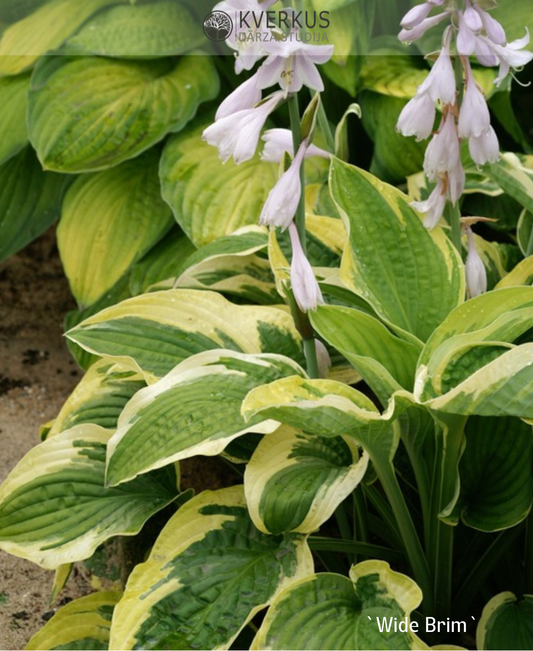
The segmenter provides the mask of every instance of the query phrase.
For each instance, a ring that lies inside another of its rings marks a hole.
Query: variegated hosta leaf
[[[533,344],[521,342],[530,329],[533,312],[533,287],[511,287],[490,292],[468,302],[451,313],[430,339],[420,357],[415,388],[415,394],[418,400],[425,401],[432,407],[450,413],[492,416],[512,415],[523,417],[532,412],[531,402],[528,398],[528,383],[533,380],[532,372]],[[515,340],[522,344],[516,347]]]
[[[513,269],[497,284],[496,289],[512,287],[524,285],[533,285],[533,256],[524,259]]]
[[[199,289],[206,289],[240,296],[254,303],[265,304],[280,303],[280,298],[276,290],[274,280],[268,258],[256,254],[266,248],[268,243],[268,233],[266,229],[258,226],[248,226],[208,244],[200,249],[187,260],[186,267],[179,277],[158,285],[159,288],[169,286]]]
[[[511,153],[507,153],[502,155],[499,161],[488,167],[487,172],[490,177],[499,184],[504,191],[519,202],[528,212],[533,213],[533,171],[526,168],[515,154]]]
[[[278,166],[261,160],[258,156],[237,166],[231,159],[222,165],[216,148],[202,141],[201,136],[206,124],[201,124],[196,127],[173,137],[166,143],[161,160],[160,173],[163,197],[171,207],[177,222],[195,245],[201,247],[217,239],[230,234],[242,226],[256,224],[269,192],[276,183],[278,176]],[[203,65],[204,57],[194,57]]]
[[[167,524],[159,536],[147,561],[135,568],[130,577],[124,595],[114,613],[110,649],[228,649],[240,631],[258,611],[268,605],[280,590],[295,581],[313,573],[312,558],[304,537],[298,534],[275,536],[261,534],[252,524],[248,515],[242,485],[221,490],[203,492],[184,505]]]
[[[109,642],[111,623],[113,612],[122,595],[115,592],[98,592],[75,600],[60,608],[54,615],[30,640],[25,648],[26,650],[85,649],[108,651]]]
[[[57,48],[93,14],[103,8],[121,0],[87,0],[81,4],[76,0],[51,0],[26,17],[5,29],[0,40],[0,75],[15,75],[31,67],[39,57],[49,51]]]
[[[119,419],[117,431],[109,443],[108,454],[107,483],[114,486],[138,475],[178,460],[201,454],[209,456],[219,454],[230,441],[248,432],[271,433],[278,427],[276,423],[257,416],[246,423],[241,415],[241,404],[248,392],[253,388],[296,373],[304,374],[303,370],[289,358],[275,355],[245,355],[225,350],[218,350],[201,353],[184,361],[158,382],[138,392],[126,406]]]
[[[274,433],[262,439],[247,465],[244,477],[245,490],[250,516],[256,527],[263,532],[277,534],[289,531],[308,533],[315,531],[331,516],[337,507],[354,489],[364,476],[368,463],[366,452],[360,457],[357,445],[350,437],[323,438],[284,426]]]
[[[177,3],[173,0],[162,0],[145,5],[129,4],[125,6],[112,7],[96,16],[85,24],[67,43],[67,51],[85,55],[94,54],[102,56],[133,57],[150,57],[175,56],[205,44],[205,40],[200,21],[194,17],[184,3]]]
[[[28,136],[26,122],[20,117],[25,115],[27,106],[27,94],[29,86],[30,74],[8,77],[0,79],[0,164],[2,164],[21,150],[28,142]]]
[[[83,423],[92,423],[107,429],[116,429],[118,418],[124,407],[134,394],[147,385],[142,377],[130,371],[122,371],[116,367],[108,360],[100,360],[91,366],[65,403],[54,422],[48,434],[49,437]]]
[[[263,418],[273,418],[280,422],[316,435],[326,437],[350,436],[370,454],[371,459],[380,460],[386,463],[392,460],[398,444],[398,431],[390,426],[394,420],[413,404],[412,396],[406,392],[397,392],[392,398],[386,411],[382,415],[366,396],[350,387],[332,380],[312,380],[301,377],[293,376],[273,382],[265,386],[260,386],[249,393],[242,405],[242,413],[247,420],[261,414]]]
[[[154,149],[138,157],[110,170],[78,177],[67,191],[63,204],[61,220],[57,231],[60,256],[72,291],[80,307],[92,305],[113,287],[134,262],[138,261],[174,224],[170,210],[161,198],[158,175],[159,153]]]
[[[195,247],[176,224],[171,231],[137,263],[133,266],[130,272],[129,286],[132,297],[153,290],[155,285],[168,279],[177,277],[186,266],[187,259],[196,251]]]
[[[525,595],[519,599],[511,592],[502,592],[491,599],[484,608],[477,628],[476,637],[477,649],[487,651],[495,651],[501,649],[528,649],[533,648],[533,595]]]
[[[335,159],[331,165],[330,189],[349,231],[349,243],[345,250],[341,268],[345,284],[368,301],[381,317],[395,326],[414,335],[424,342],[451,310],[464,301],[464,275],[462,263],[456,250],[440,228],[428,232],[417,214],[408,204],[408,198],[395,188],[383,183],[369,173]]]
[[[407,55],[398,47],[395,52],[380,54],[379,50],[374,50],[371,56],[366,58],[361,71],[361,84],[364,89],[371,90],[384,95],[404,99],[411,99],[416,94],[418,86],[425,80],[429,71],[427,65],[418,57]]]
[[[466,447],[459,466],[461,481],[460,495],[452,513],[443,514],[445,520],[451,524],[456,524],[460,517],[466,525],[482,531],[493,532],[514,526],[523,520],[530,511],[533,495],[533,476],[531,472],[533,457],[533,440],[531,426],[518,418],[489,418],[471,417],[466,424]]]
[[[280,309],[258,306],[237,306],[216,293],[198,290],[176,289],[145,294],[122,302],[87,319],[67,333],[68,338],[77,343],[89,352],[115,360],[133,370],[141,370],[148,379],[165,375],[179,363],[192,355],[206,350],[224,348],[247,353],[278,353],[303,362],[299,336],[290,315]]]
[[[33,448],[17,465],[0,488],[0,548],[17,556],[28,559],[46,569],[54,569],[60,565],[88,558],[102,542],[116,535],[132,535],[138,533],[146,520],[175,499],[177,491],[172,472],[164,472],[142,477],[119,488],[106,488],[104,484],[106,447],[112,433],[96,425],[83,424],[75,427],[51,438]]]
[[[422,602],[422,592],[415,582],[405,575],[392,571],[388,563],[381,561],[366,561],[352,567],[348,578],[338,574],[322,573],[301,580],[284,589],[274,600],[252,645],[252,649],[325,649],[349,651],[370,649],[374,650],[429,649],[409,628],[405,633],[397,629],[400,622],[409,623],[409,615]]]
[[[46,58],[39,62],[33,75],[29,98],[28,120],[30,139],[44,168],[70,173],[102,170],[134,157],[158,142],[170,132],[179,131],[193,118],[200,103],[215,97],[218,91],[218,77],[211,59],[198,56],[185,56],[175,60],[170,58],[147,61],[120,60],[101,57],[58,56]]]
[[[319,306],[317,310],[311,313],[311,322],[318,333],[345,357],[363,377],[384,404],[396,390],[404,388],[412,391],[417,361],[421,348],[414,343],[405,341],[395,336],[377,319],[359,310],[340,306]]]

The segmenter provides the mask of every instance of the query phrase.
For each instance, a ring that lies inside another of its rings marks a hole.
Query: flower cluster
[[[445,20],[451,22],[444,31],[440,53],[427,78],[419,87],[415,97],[406,105],[399,118],[397,128],[405,136],[416,136],[419,141],[432,135],[436,114],[436,102],[440,104],[442,115],[436,132],[427,148],[424,163],[424,170],[429,180],[437,184],[427,201],[413,203],[415,208],[426,215],[425,226],[432,228],[439,222],[447,199],[456,204],[464,190],[465,176],[460,154],[461,140],[467,139],[471,158],[478,165],[496,161],[499,156],[499,143],[495,132],[490,123],[490,116],[485,97],[475,81],[469,59],[474,54],[480,64],[487,67],[500,66],[496,84],[500,84],[511,68],[516,69],[526,64],[533,58],[533,54],[523,50],[529,41],[529,33],[521,40],[506,44],[506,35],[501,25],[474,0],[465,0],[463,9],[456,9],[456,3],[445,0],[430,0],[412,8],[402,20],[402,30],[399,35],[400,40],[407,43],[417,40],[430,28]],[[453,40],[455,51],[461,66],[464,88],[460,106],[451,50]],[[440,13],[430,15],[435,9]]]
[[[295,39],[261,40],[257,46],[247,46],[249,42],[255,43],[254,39],[240,39],[238,26],[229,45],[237,50],[235,69],[238,74],[243,70],[251,70],[260,59],[264,59],[258,70],[223,101],[217,111],[214,123],[204,130],[203,139],[218,148],[221,161],[226,162],[231,156],[238,165],[254,157],[264,125],[269,116],[284,100],[301,90],[305,86],[320,93],[324,87],[316,65],[328,62],[333,53],[333,46],[307,44]],[[291,165],[281,175],[278,181],[269,194],[259,218],[259,223],[271,227],[289,228],[293,252],[291,268],[291,284],[297,303],[302,311],[313,309],[322,301],[319,288],[311,267],[306,257],[293,222],[302,194],[300,171],[305,157],[313,156],[329,157],[328,153],[311,144],[308,137],[304,138],[295,153],[291,131],[283,129],[271,129],[264,134],[265,147],[262,156],[265,161],[281,163],[287,151],[293,158]],[[273,2],[268,0],[260,4],[255,0],[225,0],[214,8],[228,12],[240,10],[252,11],[262,11]],[[280,88],[263,98],[262,91],[276,85]]]

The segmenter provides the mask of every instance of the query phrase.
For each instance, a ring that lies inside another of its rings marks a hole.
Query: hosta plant
[[[86,373],[53,422],[41,427],[42,441],[19,462],[0,488],[0,548],[56,572],[54,595],[59,593],[73,563],[90,559],[105,542],[119,536],[134,537],[140,557],[121,592],[94,593],[65,606],[29,641],[28,649],[324,649],[531,648],[533,586],[533,438],[533,176],[532,141],[518,100],[531,91],[511,84],[508,73],[530,75],[532,56],[523,26],[533,25],[531,8],[514,0],[512,12],[487,0],[382,3],[305,1],[296,9],[328,12],[331,43],[307,43],[298,28],[282,21],[266,26],[270,38],[248,46],[258,28],[235,21],[231,58],[211,51],[200,26],[211,5],[155,0],[142,2],[92,1],[81,12],[74,0],[27,1],[0,5],[5,28],[0,39],[1,150],[0,255],[7,258],[58,218],[58,249],[78,308],[66,317],[66,337],[73,355]],[[181,489],[180,462],[198,456],[220,456],[232,468],[235,480],[219,490]],[[226,0],[213,9],[227,13],[279,11],[272,2]]]

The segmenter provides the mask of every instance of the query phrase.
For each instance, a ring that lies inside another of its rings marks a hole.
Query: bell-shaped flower
[[[487,275],[485,267],[476,249],[474,236],[471,227],[467,226],[468,248],[468,252],[465,264],[465,269],[466,281],[469,297],[473,298],[487,291]]]
[[[319,92],[324,90],[323,82],[316,66],[327,62],[333,54],[334,45],[317,45],[307,44],[292,38],[286,38],[286,40],[275,41],[268,41],[263,44],[268,53],[268,57],[257,72],[258,86],[262,88],[267,88],[277,83],[287,93],[294,93],[299,91],[304,85]],[[297,36],[292,32],[290,36]]]
[[[408,11],[405,15],[401,21],[401,26],[406,29],[411,29],[416,26],[420,24],[423,20],[427,18],[430,11],[434,8],[433,5],[428,2],[424,2],[423,4],[417,5]]]
[[[451,15],[452,12],[448,11],[426,18],[414,27],[411,29],[402,29],[398,36],[399,40],[407,44],[412,43],[420,38],[429,29],[435,26]]]
[[[493,67],[498,65],[499,60],[490,47],[482,38],[477,38],[476,41],[475,54],[477,59],[480,64],[486,67]]]
[[[523,49],[529,44],[529,32],[526,27],[526,35],[522,38],[509,43],[505,46],[495,44],[490,40],[484,37],[481,37],[500,61],[500,67],[498,77],[494,82],[497,86],[503,81],[511,69],[518,69],[529,63],[533,58],[533,53]]]
[[[273,163],[280,163],[283,158],[285,151],[294,157],[294,150],[292,132],[288,129],[277,128],[268,130],[263,134],[262,139],[265,143],[263,151],[261,155],[262,160]],[[329,159],[332,154],[312,144],[305,150],[305,158],[316,156]]]
[[[320,378],[327,378],[332,364],[331,358],[324,344],[319,340],[315,338],[315,343],[316,353],[319,375]]]
[[[483,28],[483,24],[481,16],[471,4],[470,0],[466,0],[466,7],[464,13],[464,20],[466,25],[471,31],[475,33],[479,33]]]
[[[435,187],[426,201],[412,202],[410,205],[416,210],[421,213],[426,214],[424,221],[424,226],[430,230],[434,228],[439,222],[442,216],[445,207],[446,199],[446,188],[445,179],[442,174],[439,178]]]
[[[451,202],[455,205],[464,192],[466,180],[466,175],[461,160],[459,160],[456,166],[447,172],[447,195]]]
[[[470,155],[473,161],[478,165],[483,165],[489,162],[492,163],[498,161],[500,155],[498,138],[492,126],[490,126],[485,132],[478,136],[469,138],[468,142]]]
[[[256,108],[242,110],[217,120],[204,130],[202,138],[210,144],[218,148],[220,158],[224,163],[232,156],[237,164],[241,163],[252,158],[257,147],[261,131],[269,115],[278,105],[283,98],[283,91],[278,91]]]
[[[479,137],[483,133],[487,131],[490,125],[490,115],[487,103],[483,94],[477,85],[472,74],[470,64],[466,60],[466,85],[458,122],[458,133],[461,138]]]
[[[475,10],[479,15],[488,38],[493,42],[500,45],[504,45],[506,42],[506,36],[505,31],[501,24],[488,13],[476,4],[475,6]]]
[[[477,37],[474,33],[468,26],[466,22],[462,11],[457,11],[459,26],[456,43],[458,53],[463,56],[467,57],[471,55],[475,50]]]
[[[443,118],[439,130],[430,142],[426,150],[424,162],[424,171],[430,180],[435,180],[440,173],[445,172],[449,172],[455,168],[460,162],[460,143],[457,132],[454,116],[448,112]]]
[[[289,231],[292,247],[292,257],[290,277],[291,277],[291,285],[295,300],[302,312],[316,309],[318,305],[324,303],[320,289],[311,266],[302,248],[299,237],[297,228],[293,221],[289,227]]]
[[[258,27],[250,16],[261,16],[261,20],[266,14],[265,10],[277,1],[275,0],[232,0],[224,0],[214,7],[213,11],[222,11],[229,15],[233,22],[233,30],[225,43],[237,52],[235,63],[235,70],[237,74],[245,70],[251,70],[256,62],[267,55],[263,45],[262,38],[258,38],[264,31],[269,31],[265,24],[260,23]],[[239,17],[249,15],[248,20],[243,22]]]
[[[241,84],[238,88],[225,98],[219,106],[215,116],[215,120],[221,119],[239,111],[252,108],[261,101],[262,94],[260,89],[257,86],[257,82],[255,75]]]
[[[448,104],[455,105],[456,91],[456,87],[455,76],[451,60],[450,53],[451,28],[447,28],[443,38],[443,44],[439,55],[429,74],[424,81],[418,88],[418,93],[427,93],[433,101],[440,100],[443,105]]]
[[[295,157],[290,166],[281,176],[275,186],[271,190],[263,207],[259,220],[259,225],[279,226],[283,231],[291,224],[296,212],[300,199],[302,190],[301,186],[300,171],[301,165],[304,158],[307,147],[307,143],[305,139],[301,144]]]
[[[415,135],[418,141],[428,138],[431,134],[434,126],[436,110],[434,102],[427,93],[417,93],[417,95],[406,104],[399,116],[396,128],[403,135],[407,137]]]

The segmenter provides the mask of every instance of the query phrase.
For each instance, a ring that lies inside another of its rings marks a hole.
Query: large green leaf
[[[251,522],[247,512],[242,485],[221,490],[203,492],[183,506],[166,525],[157,540],[147,561],[137,566],[131,575],[124,594],[114,613],[110,649],[228,649],[240,631],[258,611],[268,605],[283,587],[314,572],[312,558],[304,537],[298,534],[271,536],[260,533]]]
[[[31,148],[28,147],[0,166],[0,261],[5,259],[31,242],[49,227],[59,216],[61,199],[65,188],[65,178],[57,174],[43,172]]]
[[[278,166],[261,160],[258,156],[239,165],[230,160],[222,165],[216,148],[200,140],[205,124],[175,136],[168,141],[163,152],[160,171],[163,197],[171,207],[178,223],[196,246],[200,247],[233,232],[242,226],[256,224],[269,192],[275,184],[278,177]]]
[[[484,531],[496,531],[514,526],[523,520],[530,510],[533,496],[533,476],[531,471],[533,458],[533,440],[531,426],[517,418],[487,418],[473,417],[468,420],[466,428],[466,448],[460,462],[461,492],[453,513],[446,515],[446,521],[456,524],[459,517],[469,526]]]
[[[314,327],[320,335],[346,357],[367,382],[380,399],[385,403],[396,390],[403,388],[411,390],[413,386],[417,359],[420,351],[416,345],[396,337],[377,319],[359,310],[340,306],[319,306],[317,310],[311,314],[311,320]]]
[[[489,166],[486,171],[489,177],[496,181],[505,192],[520,203],[528,212],[533,213],[533,171],[525,167],[514,153],[507,153],[502,155],[499,161]]]
[[[50,0],[28,16],[7,28],[3,33],[0,40],[0,75],[15,75],[31,67],[39,57],[49,51],[57,48],[93,14],[108,5],[115,4],[122,0],[86,0],[81,4],[76,0]]]
[[[381,182],[369,173],[335,159],[331,166],[330,189],[349,231],[349,243],[345,250],[341,268],[346,284],[368,301],[385,320],[423,340],[427,339],[431,333],[453,309],[464,300],[464,280],[463,265],[456,250],[440,228],[428,232],[417,214],[408,204],[408,198],[395,188]]]
[[[259,417],[245,422],[241,414],[242,401],[251,389],[282,377],[305,372],[289,358],[273,355],[244,355],[230,351],[216,350],[198,354],[184,361],[161,380],[138,392],[127,405],[119,418],[117,431],[111,439],[108,450],[107,484],[114,485],[129,480],[137,475],[198,454],[209,455],[219,454],[231,440],[251,431],[265,434],[273,432],[278,424]]]
[[[533,29],[533,9],[529,3],[518,0],[507,0],[507,2],[496,7],[491,13],[494,18],[501,22],[506,31],[507,40],[512,41],[524,37],[525,33],[525,28]],[[533,50],[533,45],[531,42],[527,45],[529,50]]]
[[[108,650],[112,615],[115,607],[121,597],[121,593],[111,592],[98,592],[75,600],[60,608],[48,622],[33,636],[25,647],[26,651],[63,649],[80,650]]]
[[[186,6],[173,0],[162,0],[143,5],[132,4],[114,7],[100,13],[84,25],[81,30],[67,41],[68,52],[116,57],[160,57],[181,54],[204,44],[205,40],[200,21],[194,18]]]
[[[300,338],[288,313],[272,307],[250,306],[238,306],[231,303],[218,294],[206,291],[176,289],[145,294],[122,302],[87,319],[67,333],[68,338],[82,346],[86,350],[97,355],[109,357],[133,370],[141,369],[148,378],[162,377],[187,357],[206,350],[224,348],[247,353],[279,353],[303,362],[300,346]]]
[[[113,169],[94,174],[79,176],[70,187],[63,202],[62,215],[58,230],[58,245],[65,272],[69,281],[72,292],[81,307],[93,304],[112,288],[134,262],[138,261],[169,229],[173,222],[171,212],[161,198],[158,172],[159,157],[155,149],[146,153]]]
[[[525,595],[520,600],[512,592],[502,592],[490,600],[485,607],[478,625],[476,636],[477,647],[479,650],[494,651],[502,649],[520,649],[526,651],[533,648],[533,595]]]
[[[98,360],[87,372],[64,404],[48,433],[49,437],[83,423],[93,423],[109,430],[116,429],[118,418],[124,407],[134,394],[146,385],[141,377],[130,371],[122,371],[107,360]]]
[[[375,650],[426,649],[426,645],[410,629],[405,632],[398,630],[398,623],[409,623],[409,614],[417,608],[422,599],[422,592],[413,580],[402,574],[392,571],[387,563],[380,561],[367,561],[351,567],[350,578],[336,574],[322,573],[299,581],[284,589],[274,600],[252,645],[252,649],[324,649],[353,651],[366,649]],[[412,630],[417,630],[418,625],[412,621]]]
[[[28,136],[26,122],[21,116],[25,116],[27,105],[27,94],[29,86],[29,74],[12,77],[0,78],[0,165],[19,152],[28,143]]]
[[[318,529],[333,513],[337,507],[354,489],[361,480],[367,468],[369,457],[365,454],[360,458],[357,446],[349,437],[322,438],[283,426],[274,433],[264,437],[257,447],[246,467],[244,479],[249,513],[256,527],[263,532],[277,534],[289,531],[310,533]]]
[[[93,57],[58,56],[43,59],[34,71],[29,97],[28,123],[31,141],[44,167],[67,173],[93,171],[104,169],[136,156],[159,141],[170,132],[180,131],[195,114],[200,103],[215,97],[218,91],[218,76],[211,60],[192,55],[174,59],[165,59],[150,61],[132,61]]]
[[[112,433],[96,425],[83,424],[52,437],[32,449],[17,465],[0,488],[0,548],[12,554],[28,559],[44,568],[53,569],[63,564],[89,558],[101,543],[113,536],[137,534],[148,518],[174,500],[178,492],[171,471],[142,477],[119,488],[105,488],[104,483],[106,447]]]

